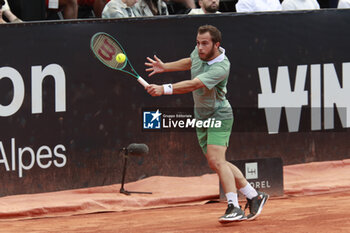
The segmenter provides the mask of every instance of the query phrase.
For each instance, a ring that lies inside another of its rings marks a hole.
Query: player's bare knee
[[[223,162],[219,160],[214,159],[212,160],[208,160],[208,165],[209,163],[210,168],[216,172],[220,171],[224,165],[224,163]]]
[[[217,170],[217,161],[214,159],[209,159],[208,157],[207,162],[208,160],[208,164],[211,169],[216,172]]]

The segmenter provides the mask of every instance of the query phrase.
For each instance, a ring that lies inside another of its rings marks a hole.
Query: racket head
[[[102,32],[95,33],[92,38],[90,44],[91,49],[96,57],[105,65],[108,67],[116,70],[125,71],[123,70],[127,64],[128,60],[127,56],[123,48],[117,40],[110,35],[106,33]],[[116,57],[118,53],[123,53],[126,57],[125,61],[121,63],[120,63],[116,61]]]

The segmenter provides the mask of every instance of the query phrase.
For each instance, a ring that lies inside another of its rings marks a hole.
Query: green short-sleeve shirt
[[[216,118],[214,119],[221,120],[232,119],[233,115],[231,106],[225,96],[227,92],[227,88],[226,87],[228,80],[230,69],[230,63],[228,59],[224,53],[225,49],[220,48],[221,55],[213,60],[208,62],[206,61],[202,61],[199,56],[197,46],[191,54],[191,59],[192,63],[191,70],[191,79],[197,78],[201,80],[205,86],[205,87],[193,91],[193,95],[195,107],[194,113],[196,118],[199,119]]]

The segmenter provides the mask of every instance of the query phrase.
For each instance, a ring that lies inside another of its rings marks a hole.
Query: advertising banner
[[[90,40],[97,32],[105,32],[117,39],[124,49],[127,59],[133,67],[148,83],[165,84],[190,79],[190,71],[159,74],[149,77],[144,62],[155,55],[165,62],[173,61],[190,56],[196,45],[197,27],[209,23],[220,29],[223,37],[222,46],[231,63],[231,67],[226,96],[233,108],[234,124],[227,153],[227,160],[281,157],[285,164],[348,158],[350,153],[348,128],[350,124],[350,33],[348,26],[350,19],[349,10],[322,10],[281,13],[239,14],[232,13],[216,15],[178,16],[108,20],[62,21],[0,25],[0,196],[24,193],[33,193],[120,183],[122,164],[120,150],[132,143],[146,143],[150,151],[147,156],[130,158],[127,182],[154,175],[193,176],[211,172],[198,144],[194,127],[217,124],[216,120],[198,123],[193,120],[193,105],[192,94],[151,97],[135,78],[126,73],[109,68],[99,61],[90,48]]]

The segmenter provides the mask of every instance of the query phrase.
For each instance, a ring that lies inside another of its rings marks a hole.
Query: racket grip
[[[138,82],[146,88],[148,86],[149,86],[148,82],[143,79],[143,78],[139,76],[137,80]]]

